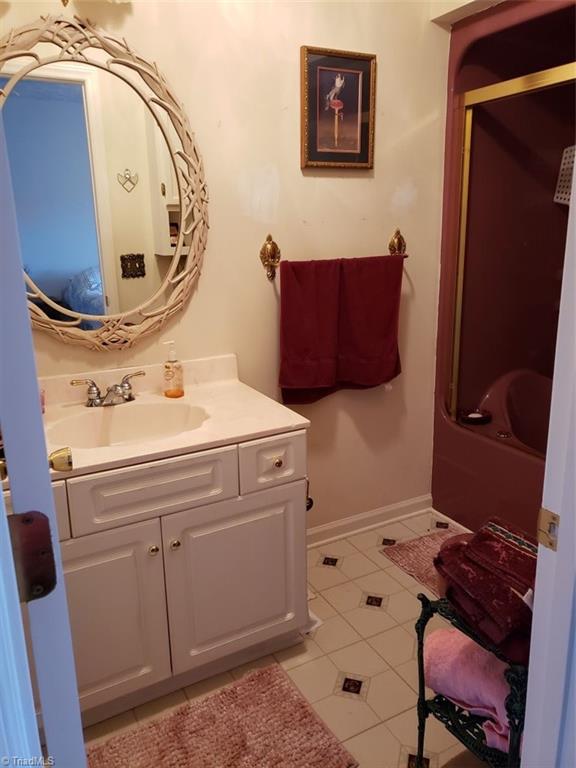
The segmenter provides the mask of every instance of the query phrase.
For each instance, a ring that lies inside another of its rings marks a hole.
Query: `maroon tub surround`
[[[313,402],[338,389],[374,387],[389,381],[401,372],[398,348],[398,322],[404,254],[375,257],[292,262],[281,261],[280,385],[284,402],[293,404]]]
[[[544,469],[542,457],[510,444],[509,440],[495,439],[482,433],[482,427],[465,427],[452,420],[447,409],[450,393],[453,329],[454,325],[460,205],[460,183],[463,136],[463,111],[460,100],[463,92],[536,71],[557,66],[574,59],[574,27],[575,5],[573,0],[535,0],[526,3],[510,0],[456,24],[452,29],[448,70],[442,237],[435,402],[434,447],[432,489],[433,507],[474,531],[488,515],[495,514],[533,533],[541,503]],[[479,405],[480,398],[499,377],[513,368],[537,367],[526,360],[510,360],[507,368],[492,372],[462,406],[473,409]],[[499,345],[502,339],[502,328],[489,333],[490,344]],[[494,233],[492,243],[502,247],[503,239]],[[549,188],[549,203],[553,206],[554,182]],[[532,214],[528,212],[523,221],[532,225]],[[539,258],[550,249],[546,247],[535,252]],[[509,180],[503,175],[498,182],[499,187]],[[492,294],[488,290],[486,301],[490,303]],[[558,171],[560,154],[553,173]],[[486,268],[486,274],[493,276],[491,269]],[[522,273],[522,263],[516,267]]]

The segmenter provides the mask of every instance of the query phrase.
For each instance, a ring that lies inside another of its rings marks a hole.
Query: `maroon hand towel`
[[[369,387],[380,385],[396,377],[401,371],[398,347],[398,321],[404,258],[401,254],[377,257],[341,259],[341,275],[338,340],[338,368],[337,383]]]
[[[280,345],[281,349],[280,380],[284,402],[291,403],[311,402],[342,387],[373,387],[390,380],[400,373],[400,365],[397,340],[398,320],[403,263],[403,255],[358,259],[323,260],[281,263],[281,314]]]
[[[280,385],[283,390],[323,390],[333,386],[337,378],[338,314],[340,278],[340,265],[338,260],[320,260],[295,262],[282,261],[280,266],[281,272]]]

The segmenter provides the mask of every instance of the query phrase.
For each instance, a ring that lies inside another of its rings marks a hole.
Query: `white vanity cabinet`
[[[78,686],[82,709],[89,708],[163,680],[171,674],[162,555],[160,521],[155,519],[63,542],[61,548],[75,655]]]
[[[233,500],[169,515],[162,519],[166,579],[173,671],[177,674],[256,644],[301,628],[307,621],[305,569],[301,558],[304,554],[306,481],[300,481]]]
[[[306,582],[306,432],[300,431],[66,479],[71,537],[61,545],[82,710],[88,710],[215,662],[226,666],[226,659],[257,645],[295,635],[308,625]]]

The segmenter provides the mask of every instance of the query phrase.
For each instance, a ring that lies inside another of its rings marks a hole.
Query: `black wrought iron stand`
[[[485,642],[460,618],[450,603],[445,599],[431,601],[423,594],[418,594],[418,598],[422,604],[421,614],[416,624],[419,692],[417,707],[418,721],[418,744],[416,768],[424,768],[424,741],[427,716],[432,714],[463,744],[480,759],[493,768],[519,768],[521,735],[523,731],[528,671],[526,666],[511,663],[498,649]],[[424,634],[427,623],[436,613],[470,638],[509,665],[504,674],[511,690],[505,702],[510,728],[509,749],[507,753],[487,746],[482,725],[486,718],[473,715],[453,703],[440,694],[426,701],[424,666]]]

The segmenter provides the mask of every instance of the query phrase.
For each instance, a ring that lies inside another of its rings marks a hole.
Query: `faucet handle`
[[[87,395],[87,406],[96,405],[100,404],[101,395],[100,390],[96,383],[91,379],[74,379],[70,381],[70,385],[75,386],[81,386],[86,385],[88,386]]]
[[[140,376],[145,376],[147,372],[140,370],[133,373],[125,375],[122,379],[120,385],[121,390],[125,400],[130,401],[134,399],[134,396],[132,392],[132,387],[130,381],[132,378]]]
[[[132,378],[140,376],[145,376],[146,372],[144,370],[140,370],[133,373],[129,374],[126,375],[122,378],[121,383],[122,386],[128,383]]]

